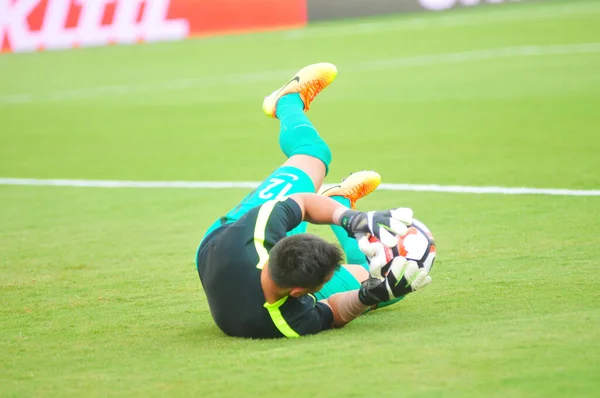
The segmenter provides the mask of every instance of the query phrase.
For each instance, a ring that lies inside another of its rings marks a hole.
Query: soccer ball
[[[390,248],[384,246],[386,254],[386,261],[390,261],[397,256],[403,256],[408,260],[412,260],[416,262],[420,268],[424,268],[429,273],[433,266],[436,255],[436,245],[433,236],[428,228],[420,221],[413,219],[413,223],[408,228],[406,235],[400,238],[397,246]],[[379,242],[376,238],[372,236],[369,239],[370,242]]]

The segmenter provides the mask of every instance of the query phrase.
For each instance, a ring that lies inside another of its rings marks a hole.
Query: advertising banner
[[[438,11],[459,7],[506,3],[527,0],[0,0],[0,52],[25,52],[130,43],[177,40],[193,37],[301,27],[309,21],[326,20],[429,10]]]
[[[517,2],[522,0],[307,0],[308,8],[309,21],[328,20],[389,14],[405,12],[424,11],[440,11],[458,7]]]
[[[80,0],[0,0],[0,49],[4,52],[23,52],[114,44],[174,40],[190,37],[287,28],[303,26],[307,21],[306,0]]]

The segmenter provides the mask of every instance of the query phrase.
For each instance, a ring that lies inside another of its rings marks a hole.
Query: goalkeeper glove
[[[359,300],[366,305],[371,306],[381,302],[385,302],[418,290],[426,286],[431,283],[431,278],[423,268],[419,268],[415,261],[408,261],[403,257],[397,256],[386,264],[371,272],[370,278],[362,282],[359,292]],[[373,274],[382,276],[376,278]]]
[[[411,209],[405,208],[399,208],[395,209],[382,211],[371,211],[366,213],[354,210],[346,210],[341,216],[339,222],[342,227],[347,231],[349,236],[359,239],[368,234],[373,236],[387,247],[392,247],[398,244],[398,240],[397,235],[404,236],[407,231],[407,227],[412,224],[413,213]]]

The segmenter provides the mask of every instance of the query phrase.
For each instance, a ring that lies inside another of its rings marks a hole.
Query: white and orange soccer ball
[[[436,246],[434,238],[429,229],[420,221],[413,219],[413,223],[409,226],[406,234],[402,237],[400,237],[397,246],[390,248],[384,246],[386,261],[387,263],[397,256],[403,256],[408,260],[412,260],[416,262],[420,268],[424,268],[429,273],[433,266],[436,255]],[[368,240],[373,243],[378,241],[375,237],[371,236]]]

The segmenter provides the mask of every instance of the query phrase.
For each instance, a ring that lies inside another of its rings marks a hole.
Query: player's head
[[[317,236],[308,234],[297,234],[285,238],[277,242],[269,253],[269,264],[268,268],[270,277],[280,288],[292,289],[297,293],[308,293],[318,291],[332,276],[334,271],[339,268],[343,258],[343,254],[339,247]],[[294,296],[302,294],[291,294]]]

